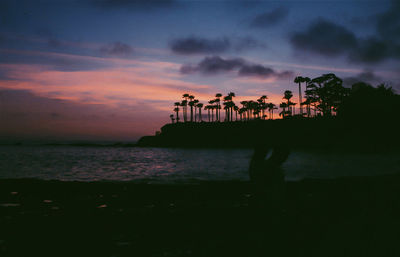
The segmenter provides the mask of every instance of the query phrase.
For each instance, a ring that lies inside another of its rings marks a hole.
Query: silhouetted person
[[[285,162],[289,155],[289,148],[282,145],[278,145],[273,147],[269,147],[265,145],[260,145],[255,147],[255,150],[250,162],[249,172],[250,178],[256,189],[257,197],[262,200],[266,208],[275,209],[281,206],[282,202],[284,201],[285,185],[284,180],[285,176],[283,171],[280,166]],[[272,150],[270,157],[266,159],[266,155]]]
[[[254,153],[250,161],[249,174],[255,189],[255,195],[253,204],[254,212],[252,221],[254,228],[253,240],[255,245],[254,248],[264,256],[283,256],[285,240],[284,227],[282,221],[282,212],[284,204],[285,194],[285,175],[280,166],[285,162],[289,155],[289,150],[287,146],[279,145],[273,147],[269,147],[265,145],[260,145],[255,147]],[[270,151],[271,153],[268,159],[265,158]]]

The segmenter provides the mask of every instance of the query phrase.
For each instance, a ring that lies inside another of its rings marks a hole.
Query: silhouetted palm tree
[[[224,103],[225,107],[224,106],[225,114],[225,121],[233,121],[233,114],[235,104],[232,100],[234,96],[235,98],[235,93],[231,92],[228,95],[223,98]]]
[[[181,103],[180,102],[176,102],[174,103],[175,109],[174,107],[174,112],[176,112],[176,122],[179,122],[179,106],[181,106]]]
[[[175,123],[174,122],[175,118],[174,120],[174,115],[172,114],[170,115],[171,123]]]
[[[182,98],[184,98],[184,100],[182,100],[181,105],[182,106],[183,118],[184,122],[187,122],[187,107],[189,95],[190,94],[186,93],[182,95]]]
[[[240,109],[242,109],[242,113],[244,117],[243,118],[244,120],[248,120],[249,119],[248,116],[246,118],[246,114],[248,111],[248,101],[241,101],[240,104],[242,104],[243,107]]]
[[[274,110],[276,110],[279,108],[277,106],[276,108],[275,104],[271,111],[272,117],[273,120]]]
[[[234,105],[233,98],[236,96],[234,92],[231,92],[227,95],[230,97],[230,101],[231,103],[229,104],[230,108],[230,121],[233,121],[233,112],[235,104]]]
[[[187,122],[187,109],[188,101],[186,100],[182,100],[181,104],[182,108],[184,122]]]
[[[296,103],[289,101],[288,105],[289,103],[290,113],[291,115],[295,115],[295,109],[294,111],[295,107],[293,107],[297,104]]]
[[[204,110],[207,110],[208,112],[208,122],[212,121],[211,120],[211,116],[210,114],[211,106],[210,105],[206,105],[204,108]]]
[[[181,103],[183,114],[183,118],[185,123],[187,120],[187,106],[189,95],[190,94],[186,93],[184,94],[183,94],[182,98],[184,98],[184,99]]]
[[[293,96],[292,91],[288,90],[287,89],[284,93],[284,95],[283,99],[287,100],[286,107],[288,108],[288,112],[290,112],[287,114],[291,115],[290,106],[290,100]]]
[[[282,108],[282,112],[279,113],[280,116],[282,116],[282,118],[285,118],[288,113],[289,112],[285,109],[288,108],[288,104],[284,102],[282,102],[279,107]]]
[[[247,111],[245,107],[243,107],[239,109],[240,120],[242,120],[240,121],[246,120],[246,113]]]
[[[229,111],[228,102],[224,102],[223,105],[224,105],[223,109],[225,110],[225,120],[223,121],[227,122],[229,118]]]
[[[230,101],[229,103],[228,101],[226,105],[228,109],[228,117],[227,121],[233,121],[233,114],[235,105],[234,102]]]
[[[299,91],[299,103],[302,103],[302,96],[301,83],[304,82],[305,82],[305,78],[301,77],[302,76],[297,76],[296,78],[295,76],[294,83],[298,83]],[[303,112],[302,107],[300,104],[300,113],[302,116]]]
[[[176,113],[176,122],[179,122],[179,107],[175,107],[174,110]]]
[[[190,122],[193,122],[193,108],[195,104],[193,100],[194,100],[195,97],[193,95],[189,95],[189,101],[188,105],[190,106]]]
[[[308,118],[309,118],[311,114],[310,113],[310,109],[311,103],[310,99],[309,99],[306,97],[307,98],[303,101],[302,105],[304,106],[305,104],[306,110],[306,114]]]
[[[194,120],[196,123],[197,119],[197,105],[199,101],[200,100],[195,99],[193,100],[194,104]]]
[[[270,120],[271,119],[273,119],[273,111],[275,106],[276,105],[272,103],[268,103],[267,106],[269,113]]]
[[[230,118],[229,111],[229,106],[228,106],[231,99],[231,98],[228,94],[228,96],[223,97],[223,100],[224,104],[223,102],[225,113],[225,120],[226,122],[229,121],[229,116]]]
[[[217,105],[216,110],[216,121],[220,121],[220,111],[219,111],[221,108],[220,103],[220,99],[222,96],[222,94],[220,93],[218,93],[215,95],[216,99],[214,100]]]
[[[197,103],[197,105],[196,105],[199,110],[199,121],[202,122],[202,116],[201,111],[203,107],[203,103]]]
[[[266,116],[264,112],[265,112],[266,107],[267,109],[266,101],[267,97],[268,96],[264,95],[262,96],[257,100],[259,104],[260,109],[262,112],[262,119],[265,119]]]
[[[234,108],[233,106],[235,113],[235,121],[239,120],[238,119],[238,115],[239,107],[235,105],[234,104]]]
[[[209,108],[211,111],[211,119],[212,117],[211,121],[214,122],[214,110],[216,105],[214,105],[215,101],[216,100],[210,100],[209,102],[210,106],[209,104]]]
[[[257,115],[258,104],[259,103],[252,100],[248,101],[247,105],[248,111],[248,116],[251,118],[252,115],[253,119],[255,119]]]
[[[303,77],[303,82],[307,83],[306,84],[306,89],[311,80],[309,77]],[[301,113],[302,115],[303,117],[303,112]],[[299,103],[301,103],[300,101]],[[307,111],[309,111],[308,109]]]

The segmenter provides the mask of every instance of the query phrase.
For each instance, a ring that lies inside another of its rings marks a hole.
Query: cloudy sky
[[[158,0],[1,0],[0,5],[0,140],[14,139],[67,140],[85,139],[92,140],[135,140],[144,135],[151,135],[170,119],[174,102],[181,100],[182,93],[194,94],[204,104],[216,93],[236,92],[237,101],[255,99],[262,95],[268,95],[269,101],[280,104],[284,89],[292,90],[297,98],[296,84],[292,81],[297,75],[313,77],[332,72],[343,79],[346,85],[362,80],[372,84],[387,83],[400,92],[400,1],[316,1],[257,1],[235,0],[226,1]]]

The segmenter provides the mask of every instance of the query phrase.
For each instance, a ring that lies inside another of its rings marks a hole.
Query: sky
[[[169,0],[1,0],[0,5],[0,141],[15,140],[81,140],[134,141],[145,135],[152,135],[170,120],[168,115],[173,114],[174,102],[182,100],[182,94],[189,93],[205,104],[218,93],[225,95],[233,91],[236,95],[233,101],[255,100],[262,95],[268,95],[268,102],[281,103],[284,90],[292,90],[297,103],[297,85],[293,81],[296,76],[316,77],[326,73],[334,73],[343,80],[345,87],[362,80],[373,85],[386,83],[400,93],[400,1],[322,1],[269,1],[221,0],[215,1]]]

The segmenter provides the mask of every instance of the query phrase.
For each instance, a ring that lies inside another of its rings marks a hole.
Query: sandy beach
[[[273,205],[248,182],[206,182],[198,184],[165,185],[159,184],[138,184],[127,182],[75,182],[45,181],[25,179],[0,180],[0,256],[7,256],[400,256],[400,234],[399,175],[376,176],[330,180],[307,180],[286,183],[285,200]]]

